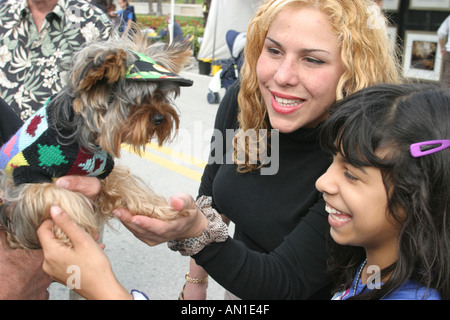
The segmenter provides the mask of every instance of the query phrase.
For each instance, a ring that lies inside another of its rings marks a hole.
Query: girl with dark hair
[[[435,88],[406,85],[380,85],[364,89],[335,104],[322,128],[320,139],[323,149],[333,155],[333,162],[325,174],[316,181],[316,188],[323,193],[330,226],[331,241],[329,253],[330,270],[337,280],[335,299],[450,299],[450,199],[449,195],[450,175],[450,94]]]

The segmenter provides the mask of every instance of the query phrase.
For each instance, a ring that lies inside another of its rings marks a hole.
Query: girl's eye
[[[348,179],[353,180],[358,180],[358,178],[357,178],[351,174],[350,173],[349,171],[345,171],[344,174]]]

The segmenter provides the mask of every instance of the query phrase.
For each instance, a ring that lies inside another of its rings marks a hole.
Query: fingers
[[[98,241],[98,235],[93,238],[86,232],[59,207],[55,206],[50,207],[50,212],[52,220],[48,219],[44,221],[38,229],[37,234],[41,244],[42,248],[45,248],[56,244],[61,246],[63,243],[55,237],[53,230],[54,223],[70,238],[73,245],[77,245],[78,246],[83,243],[87,243],[87,241]],[[103,249],[105,248],[104,244],[97,243],[100,248]]]
[[[114,211],[114,213],[128,230],[130,230],[137,238],[151,246],[157,245],[175,239],[181,239],[199,236],[207,226],[208,222],[205,216],[200,212],[195,203],[193,198],[188,193],[178,193],[170,198],[169,202],[173,209],[179,211],[189,210],[191,214],[187,216],[181,216],[173,220],[166,221],[141,215],[137,215],[133,216],[128,210],[121,208]]]
[[[195,209],[196,207],[194,200],[191,195],[190,195],[186,193],[177,193],[170,197],[169,202],[172,208],[177,211],[189,210],[190,209]]]
[[[170,235],[174,227],[173,224],[177,222],[171,221],[164,221],[159,219],[153,218],[146,216],[138,215],[132,216],[128,210],[124,209],[118,209],[113,212],[119,219],[126,228],[130,231],[139,239],[150,246],[155,246],[172,239]]]
[[[50,209],[50,213],[52,220],[49,219],[44,221],[38,229],[37,233],[43,248],[52,244],[55,240],[58,241],[55,236],[53,230],[53,225],[55,224],[70,238],[70,234],[79,227],[62,209],[56,206],[52,206]]]
[[[79,192],[90,198],[97,196],[100,191],[101,187],[101,183],[98,179],[94,177],[78,176],[65,176],[58,179],[55,183],[59,186],[68,190]]]
[[[38,237],[41,245],[43,249],[51,246],[54,240],[56,240],[54,234],[52,230],[53,225],[53,221],[51,220],[45,220],[38,229],[37,232]]]
[[[184,200],[179,198],[175,196],[172,196],[169,200],[170,205],[173,209],[177,211],[181,211],[184,209],[185,205],[185,204]]]
[[[120,221],[131,231],[135,233],[144,233],[147,231],[152,230],[154,226],[159,224],[162,220],[141,215],[133,215],[127,210],[123,208],[119,208],[113,212]]]
[[[71,219],[69,215],[64,212],[61,208],[53,205],[50,209],[50,213],[53,221],[68,237],[71,241],[74,246],[76,246],[89,241],[93,240],[90,235],[83,230],[75,221]]]

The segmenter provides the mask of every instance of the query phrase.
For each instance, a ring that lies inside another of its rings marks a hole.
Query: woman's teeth
[[[291,107],[296,106],[304,101],[303,99],[288,99],[282,98],[275,96],[274,95],[275,100],[280,106],[285,107]]]

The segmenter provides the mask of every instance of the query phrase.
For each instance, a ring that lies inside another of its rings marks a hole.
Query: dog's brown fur
[[[156,83],[140,81],[130,81],[125,78],[125,74],[135,58],[130,50],[143,53],[174,73],[178,73],[192,55],[189,44],[179,43],[169,46],[162,44],[152,44],[146,36],[137,31],[132,37],[127,39],[116,37],[105,42],[93,43],[81,50],[75,57],[67,75],[67,85],[55,100],[62,105],[59,112],[58,126],[74,132],[74,138],[80,145],[90,151],[100,148],[114,157],[119,157],[122,143],[128,144],[138,152],[142,151],[152,138],[156,138],[160,145],[171,139],[171,135],[179,124],[178,115],[171,102],[170,94],[179,95],[179,85],[171,82]],[[133,214],[141,214],[162,219],[172,219],[181,213],[172,210],[165,199],[152,191],[126,168],[116,166],[107,178],[101,181],[102,187],[100,193],[93,203],[82,194],[65,190],[52,183],[28,183],[15,186],[11,175],[2,170],[0,188],[3,192],[0,219],[1,225],[8,231],[8,242],[11,247],[34,249],[41,248],[35,231],[43,221],[49,218],[49,210],[52,205],[59,205],[81,226],[92,235],[98,234],[105,222],[112,217],[112,210],[122,207],[126,208]],[[152,120],[154,116],[164,117],[162,124],[155,124]],[[55,230],[55,234],[69,243],[67,237],[59,230]],[[74,119],[69,120],[67,109],[71,108],[75,114]]]

